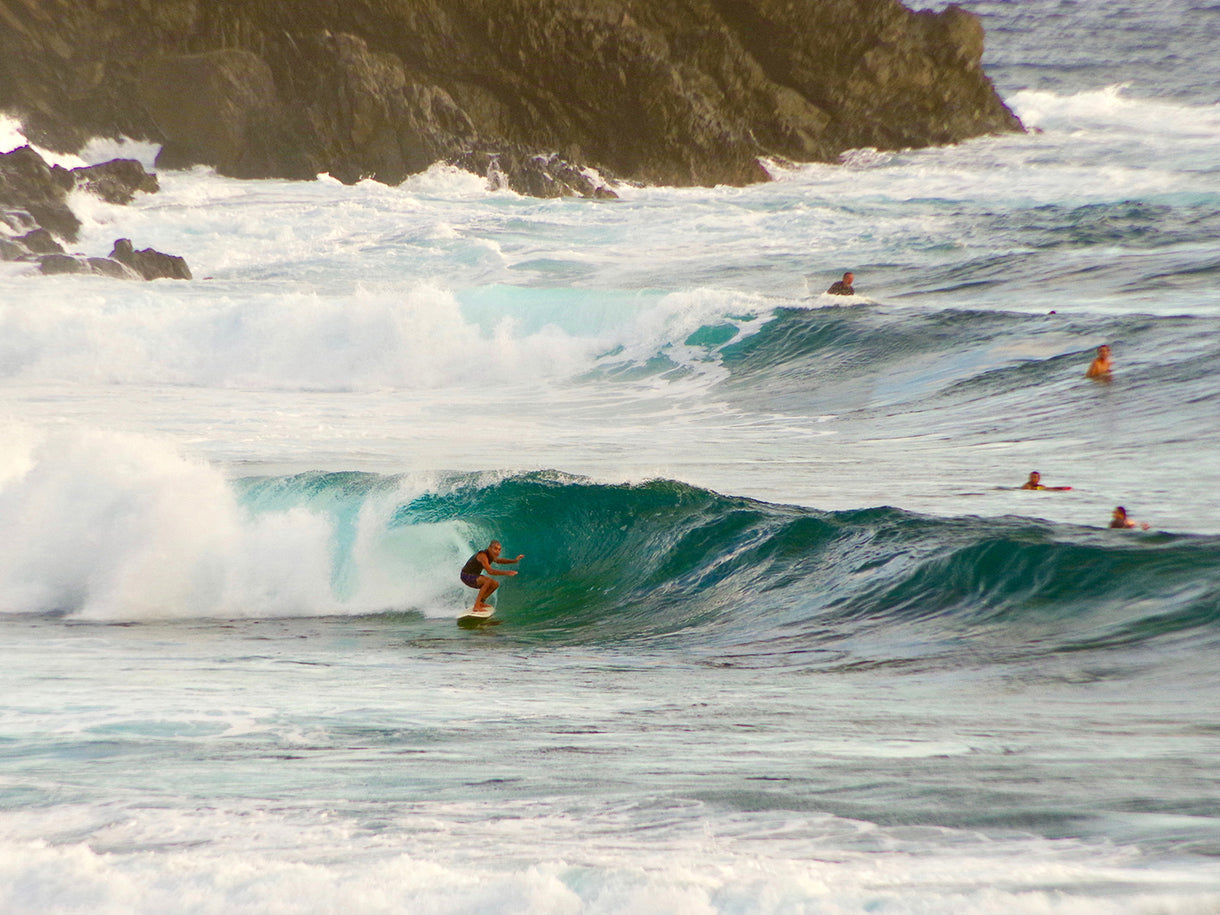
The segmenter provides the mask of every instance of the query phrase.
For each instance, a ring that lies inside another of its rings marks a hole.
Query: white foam
[[[24,145],[28,142],[24,134],[24,129],[22,124],[11,116],[0,112],[0,152],[6,153]]]
[[[1115,851],[1085,850],[1071,843],[958,841],[912,854],[914,844],[893,830],[893,847],[864,851],[815,843],[785,851],[783,834],[735,839],[718,833],[726,824],[719,820],[664,838],[612,833],[603,837],[586,821],[532,815],[530,809],[493,817],[474,804],[464,814],[453,805],[433,804],[404,819],[391,812],[372,834],[341,818],[303,817],[293,812],[215,807],[194,813],[163,808],[125,811],[103,827],[82,822],[92,841],[55,843],[18,837],[11,816],[0,842],[0,910],[17,915],[39,912],[140,914],[165,912],[294,913],[339,911],[436,913],[491,912],[530,915],[601,915],[819,912],[840,915],[874,912],[932,915],[1200,915],[1216,911],[1220,895],[1206,875],[1183,868],[1149,872]]]
[[[77,291],[78,281],[49,279],[30,291],[40,304],[10,301],[0,304],[1,351],[10,377],[27,382],[52,380],[89,383],[160,383],[301,390],[425,389],[444,385],[477,386],[514,380],[565,377],[588,366],[604,340],[575,338],[551,324],[526,333],[513,315],[503,314],[487,329],[467,319],[451,290],[425,282],[403,290],[358,288],[348,296],[323,296],[306,290],[229,298],[220,288],[212,298],[200,287],[168,291],[151,286],[115,287],[120,281],[87,284]]]
[[[161,148],[160,144],[121,137],[119,138],[94,138],[88,141],[85,146],[79,153],[79,158],[89,165],[97,164],[116,159],[135,159],[149,172],[155,171],[157,157]]]
[[[337,546],[337,521],[324,504],[303,503],[254,511],[243,507],[231,484],[213,467],[187,458],[165,441],[142,436],[86,429],[49,433],[13,426],[0,450],[0,539],[10,546],[0,553],[0,613],[66,613],[81,618],[112,621],[181,618],[233,618],[353,614],[412,609],[442,617],[461,604],[455,571],[469,554],[472,542],[487,535],[459,521],[405,524],[393,520],[401,506],[436,484],[431,475],[401,478],[396,489],[377,490],[359,503],[353,544]]]
[[[52,165],[59,165],[66,168],[73,168],[90,164],[78,155],[56,153],[32,143],[26,138],[23,126],[20,121],[7,114],[0,113],[0,153],[6,153],[22,146],[30,145],[47,162]]]
[[[454,166],[437,163],[421,173],[408,177],[400,187],[405,192],[429,196],[478,198],[493,193],[488,185],[487,179],[471,172]]]
[[[302,509],[252,518],[243,513],[221,475],[205,465],[185,459],[168,446],[150,439],[95,430],[46,435],[31,445],[31,436],[5,442],[6,466],[24,469],[8,476],[0,490],[0,530],[8,547],[0,555],[0,608],[7,612],[65,612],[102,620],[208,616],[238,617],[329,612],[335,609],[330,593],[328,545],[331,531],[326,521]]]
[[[93,138],[76,154],[52,152],[29,142],[25,134],[24,127],[19,120],[9,115],[0,113],[0,154],[25,145],[31,145],[48,163],[70,168],[97,164],[119,158],[137,159],[148,172],[154,169],[156,157],[160,150],[159,144],[122,137],[118,138]]]
[[[1129,87],[1122,83],[1093,90],[1064,95],[1044,90],[1022,90],[1013,94],[1008,103],[1027,127],[1040,130],[1121,129],[1180,142],[1192,139],[1216,139],[1220,133],[1220,105],[1203,106],[1178,103],[1161,99],[1142,98],[1129,95]]]
[[[483,536],[475,536],[468,525],[460,521],[396,524],[393,517],[400,507],[422,492],[432,488],[435,483],[430,477],[402,479],[396,490],[367,499],[360,509],[352,552],[353,565],[358,571],[356,590],[347,600],[347,605],[375,611],[382,609],[415,609],[430,617],[450,617],[465,598],[453,596],[461,589],[457,582],[457,571],[471,552],[471,542]]]
[[[717,366],[710,363],[707,348],[685,343],[693,333],[706,326],[731,325],[734,330],[733,341],[744,339],[758,332],[765,322],[757,319],[770,314],[774,306],[761,295],[714,289],[693,289],[669,294],[661,298],[656,305],[637,314],[630,331],[625,335],[626,351],[642,362],[656,352],[663,351],[680,364],[699,366],[721,378],[724,374]]]

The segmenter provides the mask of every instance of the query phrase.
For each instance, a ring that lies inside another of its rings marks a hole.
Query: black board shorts
[[[478,580],[478,576],[470,573],[462,572],[460,576],[462,583],[469,587],[477,589],[479,587]]]

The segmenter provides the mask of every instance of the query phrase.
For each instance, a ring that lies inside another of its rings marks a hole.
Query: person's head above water
[[[1040,472],[1036,471],[1030,471],[1028,482],[1035,484],[1039,483],[1041,478]]]
[[[854,273],[849,271],[843,274],[842,282],[847,285],[852,285],[854,281]]]
[[[1119,506],[1114,509],[1109,528],[1127,529],[1140,528],[1146,531],[1152,528],[1147,522],[1137,522],[1129,517],[1124,506]]]

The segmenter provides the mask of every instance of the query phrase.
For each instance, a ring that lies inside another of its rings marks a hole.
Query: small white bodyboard
[[[484,626],[500,624],[501,620],[496,619],[492,619],[495,610],[494,607],[486,610],[478,611],[468,610],[457,618],[457,623],[459,627],[466,628],[480,628]]]

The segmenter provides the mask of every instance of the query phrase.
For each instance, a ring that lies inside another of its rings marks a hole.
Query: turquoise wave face
[[[401,503],[389,514],[383,536],[463,526],[472,552],[494,537],[503,542],[506,556],[526,555],[499,593],[499,615],[511,637],[568,644],[642,643],[714,655],[723,661],[804,664],[910,663],[945,656],[1001,662],[1066,651],[1127,649],[1149,645],[1201,649],[1220,643],[1220,539],[1064,526],[1025,518],[933,518],[891,508],[828,512],[725,496],[672,481],[607,486],[553,472],[521,475],[489,483],[467,476]],[[287,501],[332,513],[351,528],[363,502],[395,491],[394,479],[368,474],[313,474],[245,483],[248,502],[283,510]],[[456,580],[457,564],[437,574]],[[338,554],[353,540],[336,537]]]

